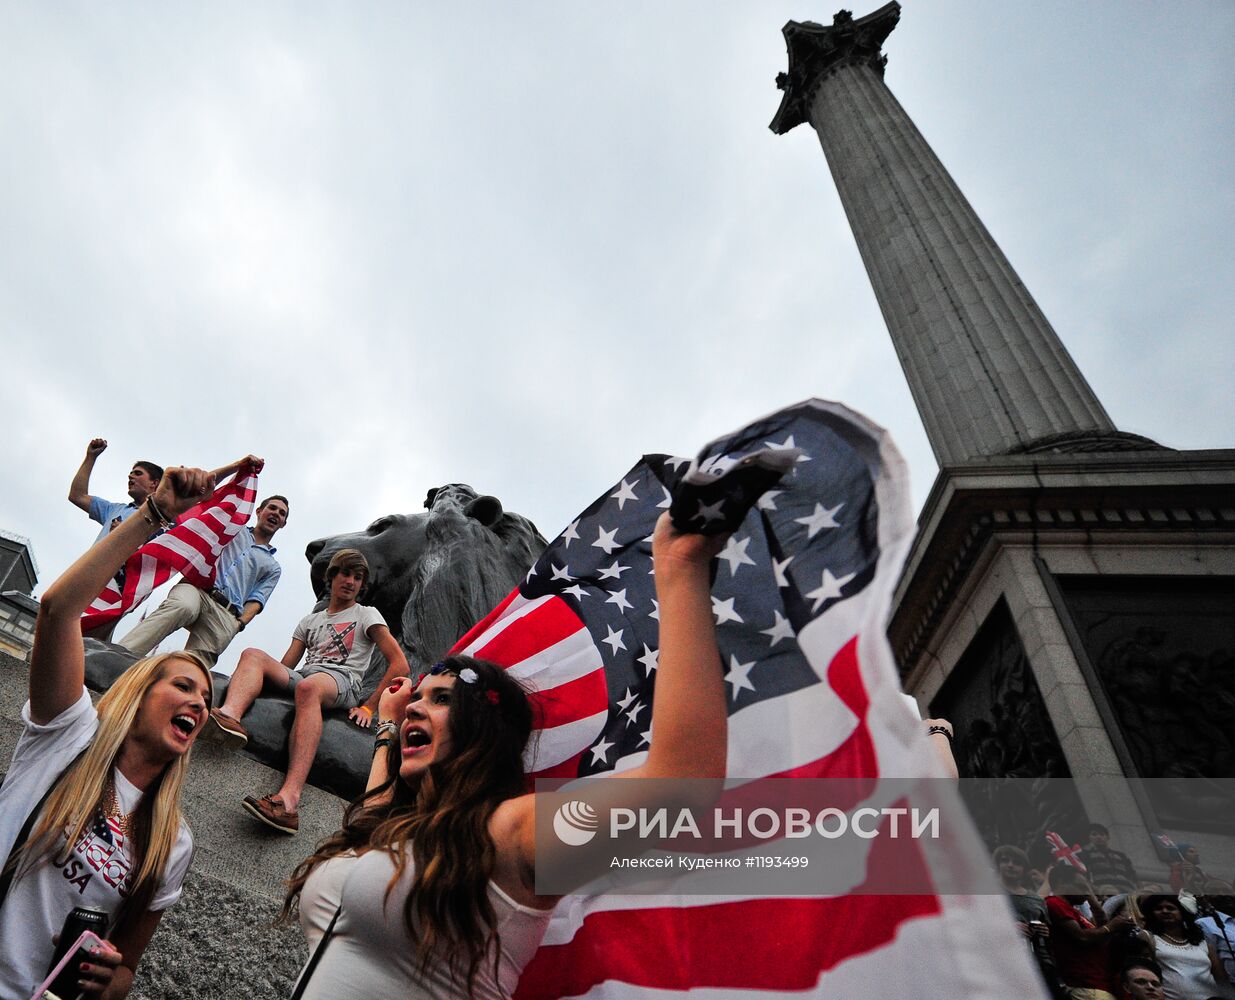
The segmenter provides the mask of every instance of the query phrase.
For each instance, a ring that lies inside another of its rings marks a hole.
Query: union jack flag
[[[1080,857],[1081,848],[1079,844],[1069,846],[1066,840],[1059,834],[1053,831],[1049,831],[1045,834],[1045,838],[1052,851],[1052,856],[1056,859],[1065,863],[1083,873],[1087,873],[1087,867]]]
[[[667,508],[681,529],[734,532],[714,564],[712,601],[729,698],[729,777],[875,778],[932,776],[940,773],[919,721],[905,705],[884,630],[894,585],[913,534],[904,464],[885,432],[839,404],[811,400],[772,414],[706,446],[695,460],[647,455],[565,529],[538,560],[525,581],[453,649],[505,665],[530,688],[541,726],[528,769],[534,778],[569,778],[638,766],[649,747],[659,644],[650,537],[659,514]],[[862,890],[878,882],[878,846],[846,894],[811,898],[573,895],[560,904],[540,949],[524,973],[515,998],[633,998],[691,989],[710,997],[787,996],[1041,997],[1002,898],[933,894],[874,896]]]
[[[180,573],[187,582],[204,589],[211,588],[215,564],[222,550],[246,523],[254,510],[258,477],[247,465],[240,468],[232,480],[216,488],[211,497],[182,514],[177,525],[143,545],[126,562],[122,572],[123,587],[112,580],[82,615],[81,628],[85,632],[115,621],[136,607],[175,573]]]

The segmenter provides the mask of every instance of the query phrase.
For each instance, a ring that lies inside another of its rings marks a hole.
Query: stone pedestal
[[[1235,867],[1235,844],[1212,823],[1179,827],[1170,803],[1155,797],[1156,778],[1229,778],[1235,746],[1227,706],[1235,691],[1235,449],[1226,451],[1016,456],[965,463],[941,471],[920,518],[920,530],[898,589],[889,635],[908,690],[927,712],[946,711],[975,679],[974,649],[981,633],[1005,615],[1045,707],[1046,731],[1016,734],[1022,742],[1057,741],[1089,819],[1109,826],[1114,846],[1130,854],[1142,875],[1165,878],[1166,860],[1152,838],[1159,832],[1199,846],[1205,869],[1226,878]],[[980,735],[1008,743],[1008,702],[986,686],[987,706],[958,731],[958,751],[972,753],[975,722]]]

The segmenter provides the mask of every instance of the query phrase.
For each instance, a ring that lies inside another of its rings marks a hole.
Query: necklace
[[[103,839],[110,845],[114,845],[112,826],[109,822],[109,818],[115,818],[115,824],[126,841],[131,839],[132,813],[121,813],[114,778],[109,776],[97,811],[94,829],[95,834]]]
[[[1186,937],[1181,939],[1162,931],[1159,936],[1161,937],[1169,943],[1178,947],[1186,946],[1191,943]]]

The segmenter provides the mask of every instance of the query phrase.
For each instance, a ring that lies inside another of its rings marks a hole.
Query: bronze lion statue
[[[314,592],[325,599],[324,575],[332,554],[342,548],[355,548],[364,554],[370,566],[370,581],[360,601],[378,608],[404,649],[413,673],[425,670],[444,655],[460,637],[514,588],[529,570],[547,544],[531,520],[505,511],[496,497],[480,495],[467,484],[450,484],[429,490],[421,513],[384,515],[362,531],[316,539],[305,548]],[[385,662],[376,652],[363,686],[367,693],[384,672]]]

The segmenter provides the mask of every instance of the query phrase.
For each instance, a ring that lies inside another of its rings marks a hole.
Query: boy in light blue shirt
[[[90,494],[89,483],[95,462],[107,447],[107,440],[96,437],[89,442],[85,456],[71,483],[68,496],[69,501],[87,513],[90,518],[102,526],[95,542],[106,536],[113,528],[136,512],[138,508],[157,487],[163,473],[162,467],[144,460],[135,462],[128,475],[127,490],[130,502],[124,503],[109,500]]]

